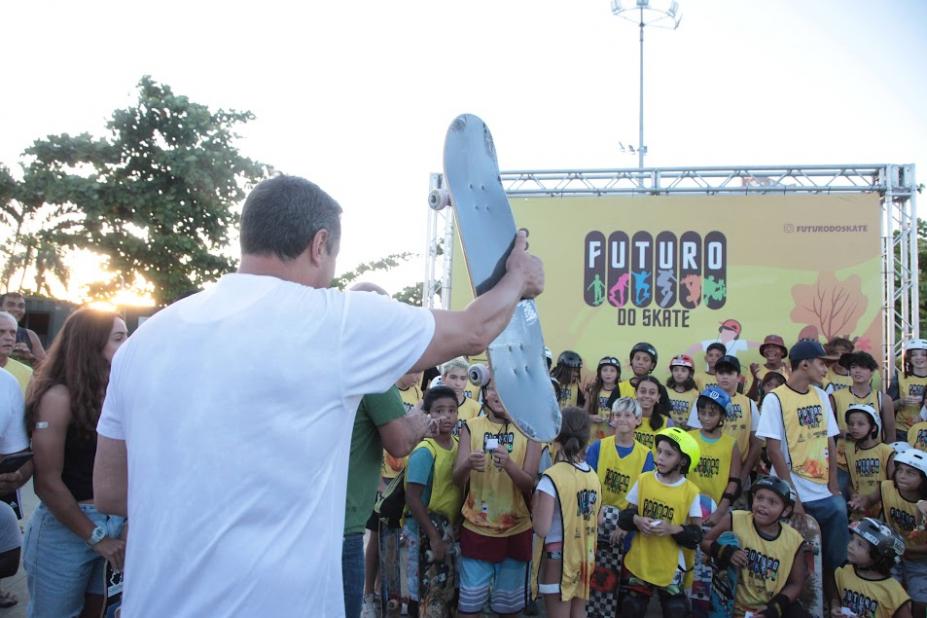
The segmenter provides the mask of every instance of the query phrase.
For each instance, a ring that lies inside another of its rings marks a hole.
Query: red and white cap
[[[686,354],[680,354],[672,358],[670,362],[670,370],[674,367],[687,367],[694,370],[695,365],[692,357]]]

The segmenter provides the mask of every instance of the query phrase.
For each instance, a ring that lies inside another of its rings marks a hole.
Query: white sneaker
[[[368,594],[364,596],[361,614],[361,618],[379,618],[380,612],[379,612],[377,596],[374,594]]]

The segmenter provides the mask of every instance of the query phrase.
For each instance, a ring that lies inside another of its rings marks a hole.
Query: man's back
[[[363,391],[384,391],[416,362],[432,337],[432,316],[367,293],[340,294],[265,277],[229,275],[210,291],[183,300],[147,321],[117,355],[99,429],[103,436],[125,440],[128,454],[130,534],[127,545],[124,616],[163,616],[342,615],[341,569],[334,568],[340,556],[348,456],[353,416]]]

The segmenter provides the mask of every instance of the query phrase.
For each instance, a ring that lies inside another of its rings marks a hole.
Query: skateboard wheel
[[[441,210],[450,205],[450,193],[444,189],[434,189],[428,193],[428,202],[430,207],[435,210]]]
[[[484,386],[488,384],[491,376],[489,369],[486,365],[478,363],[470,366],[468,370],[468,377],[472,384],[479,386]]]

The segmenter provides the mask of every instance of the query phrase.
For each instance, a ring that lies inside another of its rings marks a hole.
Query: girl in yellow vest
[[[557,363],[551,371],[551,376],[556,379],[559,386],[558,399],[561,409],[572,406],[584,407],[585,403],[585,393],[583,392],[581,371],[583,363],[580,354],[570,350],[565,350],[559,355]]]
[[[584,461],[585,449],[590,437],[590,416],[581,408],[569,408],[564,411],[558,442],[560,446],[557,462],[546,470],[539,483],[534,497],[533,512],[534,532],[545,541],[541,558],[538,592],[544,596],[546,615],[552,618],[577,618],[585,616],[585,605],[589,595],[590,578],[595,566],[595,551],[599,512],[602,505],[599,479],[591,466]]]
[[[849,477],[849,488],[851,496],[871,494],[881,486],[881,482],[892,477],[894,471],[893,458],[894,452],[892,447],[882,442],[880,434],[881,424],[876,410],[869,404],[851,404],[844,414],[844,424],[847,429],[847,440],[845,456]],[[880,509],[874,504],[864,515],[874,517],[878,516]],[[849,388],[836,394],[850,392]]]
[[[709,386],[699,396],[696,402],[698,416],[701,427],[689,431],[698,444],[700,453],[699,465],[691,470],[688,478],[699,487],[700,492],[711,497],[717,506],[705,524],[712,527],[730,510],[741,491],[740,469],[741,457],[735,440],[729,435],[722,433],[724,424],[731,408],[730,395],[718,386]]]
[[[768,476],[759,478],[751,489],[751,511],[736,510],[725,516],[706,534],[701,546],[703,552],[711,556],[718,568],[725,569],[732,565],[739,569],[734,597],[734,616],[739,618],[748,613],[766,618],[795,618],[811,616],[797,600],[803,588],[806,573],[804,560],[799,555],[802,550],[803,536],[783,520],[791,515],[793,500],[790,485],[776,477]]]
[[[899,436],[896,440],[906,440],[908,431],[912,425],[916,423],[927,386],[927,339],[913,339],[905,342],[901,374],[897,375],[890,388],[889,393],[894,401],[896,413],[896,426]]]
[[[468,419],[479,415],[481,411],[480,403],[467,395],[466,389],[469,384],[467,360],[463,357],[459,357],[446,362],[441,368],[441,385],[454,389],[458,404],[458,415],[457,424],[454,430],[454,436],[459,435],[460,428]]]
[[[467,489],[462,508],[460,578],[458,612],[459,617],[479,615],[491,594],[490,606],[493,612],[503,615],[517,614],[524,609],[528,593],[527,586],[532,549],[533,534],[528,501],[535,485],[540,457],[540,444],[528,439],[511,420],[503,406],[491,381],[483,390],[484,409],[486,415],[469,419],[460,434],[460,443],[453,473],[454,483]]]
[[[690,411],[699,393],[694,377],[694,361],[688,354],[681,354],[672,358],[669,367],[671,376],[667,379],[666,386],[671,405],[670,416],[675,426],[687,428]]]
[[[457,424],[458,396],[455,390],[446,386],[436,386],[425,392],[422,407],[437,425],[437,435],[421,441],[408,458],[405,481],[406,509],[404,525],[408,556],[407,578],[410,616],[418,616],[418,601],[424,598],[423,614],[430,616],[450,616],[454,607],[432,605],[429,600],[435,598],[452,598],[456,580],[454,541],[462,500],[461,490],[453,481],[453,468],[458,448],[458,440],[452,433]],[[423,569],[430,564],[442,563],[443,578],[422,579]]]
[[[630,618],[645,617],[649,602],[655,591],[659,595],[664,615],[683,618],[689,615],[688,601],[682,584],[685,573],[691,566],[693,551],[702,539],[701,512],[698,487],[686,478],[686,474],[699,463],[699,447],[690,434],[678,427],[668,427],[656,433],[656,470],[641,475],[627,496],[628,506],[619,516],[619,526],[626,531],[636,531],[623,562],[621,589],[621,616]]]
[[[655,435],[662,429],[672,424],[669,418],[670,403],[668,394],[665,388],[655,377],[648,375],[640,377],[636,389],[636,398],[640,406],[642,414],[642,422],[635,431],[635,439],[649,449],[653,450],[655,446]]]
[[[872,518],[866,518],[850,525],[850,541],[848,549],[848,564],[838,568],[835,574],[837,597],[831,601],[831,613],[835,618],[850,615],[862,618],[912,618],[911,599],[900,583],[892,577],[892,570],[905,551],[904,541],[884,523]]]
[[[592,424],[592,439],[597,440],[610,436],[614,431],[609,422],[612,403],[622,396],[633,396],[633,389],[624,388],[630,392],[630,395],[623,394],[619,385],[621,370],[620,361],[615,357],[608,356],[601,358],[598,364],[595,381],[590,385],[586,397],[586,408]]]
[[[927,607],[927,532],[918,523],[919,514],[918,501],[927,499],[927,454],[915,449],[909,449],[895,454],[894,460],[895,468],[892,480],[883,481],[877,491],[865,496],[859,496],[850,501],[849,505],[854,511],[864,512],[874,504],[880,504],[883,518],[888,525],[904,539],[906,547],[899,571],[894,575],[902,580],[905,588],[913,602],[913,615],[922,617]]]

